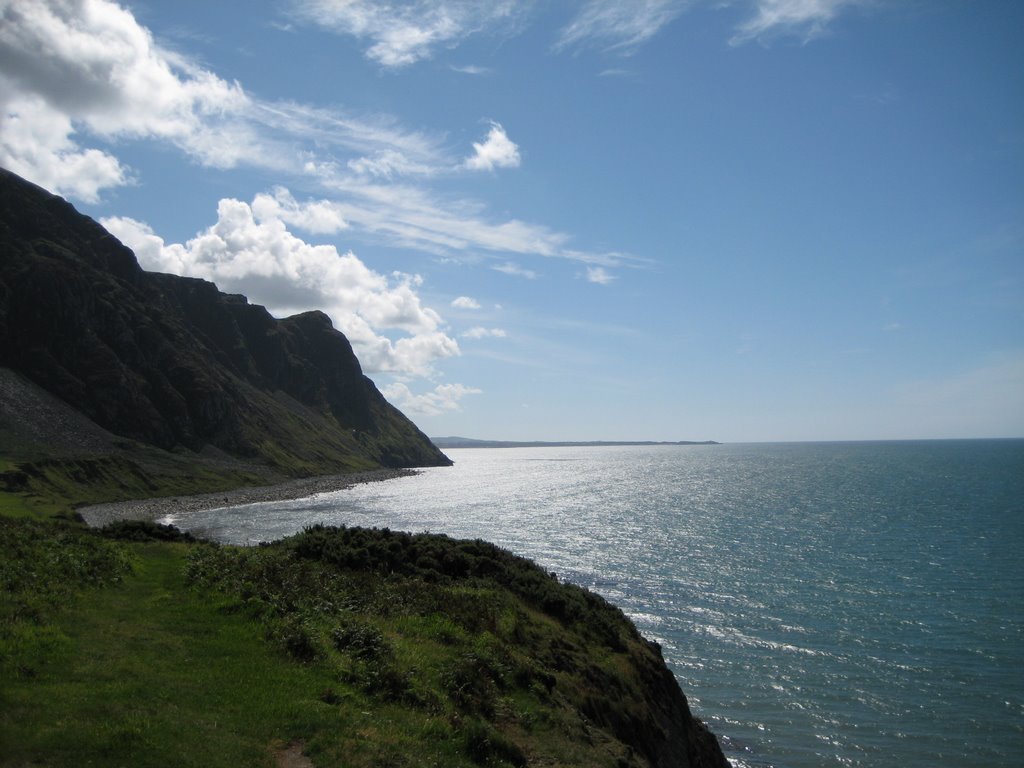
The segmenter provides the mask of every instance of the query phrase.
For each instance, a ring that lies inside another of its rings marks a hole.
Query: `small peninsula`
[[[487,440],[453,436],[447,437],[434,437],[430,438],[433,444],[440,449],[467,448],[505,448],[528,447],[583,447],[626,446],[671,446],[694,445],[716,445],[721,444],[715,441],[608,441],[601,440],[595,441],[517,441]]]

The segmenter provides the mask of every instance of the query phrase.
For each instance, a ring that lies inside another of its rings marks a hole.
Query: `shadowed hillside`
[[[142,271],[133,253],[92,220],[78,213],[70,204],[0,168],[0,368],[4,368],[0,390],[0,425],[9,459],[25,460],[119,455],[125,461],[213,464],[268,479],[389,467],[440,465],[451,463],[403,414],[389,404],[362,371],[349,343],[322,312],[309,312],[279,320],[241,296],[224,294],[208,281]],[[83,444],[74,440],[77,433],[90,435]],[[31,400],[36,410],[22,407]]]

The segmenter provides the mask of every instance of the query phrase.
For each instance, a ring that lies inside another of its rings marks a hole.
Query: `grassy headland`
[[[686,766],[724,765],[715,739],[690,717],[685,701],[656,647],[644,640],[618,609],[583,589],[562,583],[533,564],[484,542],[379,530],[314,528],[283,541],[250,549],[202,543],[150,523],[119,523],[98,531],[74,522],[68,500],[9,494],[0,495],[0,580],[0,765],[281,765],[286,749],[318,766]]]

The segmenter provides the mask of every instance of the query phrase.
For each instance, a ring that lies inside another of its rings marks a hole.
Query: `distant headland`
[[[515,441],[485,440],[454,436],[447,437],[430,437],[431,442],[440,449],[467,448],[501,448],[524,447],[581,447],[604,446],[647,446],[670,445],[716,445],[721,444],[712,440],[704,441]]]

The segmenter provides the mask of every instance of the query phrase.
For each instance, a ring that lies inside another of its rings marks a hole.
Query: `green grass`
[[[45,511],[40,511],[39,504],[33,504],[29,499],[22,495],[0,491],[0,517],[15,518],[36,518],[44,516],[48,513],[53,513],[65,507],[57,507],[53,505],[48,505]]]
[[[113,547],[134,556],[134,570],[117,584],[63,599],[50,618],[18,633],[19,650],[6,646],[2,664],[5,683],[0,691],[0,764],[180,766],[272,765],[271,748],[337,726],[336,709],[318,699],[317,692],[331,681],[325,668],[294,664],[265,642],[259,628],[243,617],[227,615],[183,583],[184,544],[145,544]],[[112,544],[89,536],[103,546]]]
[[[582,589],[561,584],[532,564],[483,542],[461,542],[437,536],[319,527],[273,545],[245,549],[174,540],[167,530],[151,525],[121,525],[102,535],[71,523],[0,516],[0,766],[273,766],[275,750],[298,741],[316,766],[558,766],[647,766],[644,726],[658,719],[649,677],[659,660],[617,609]]]

